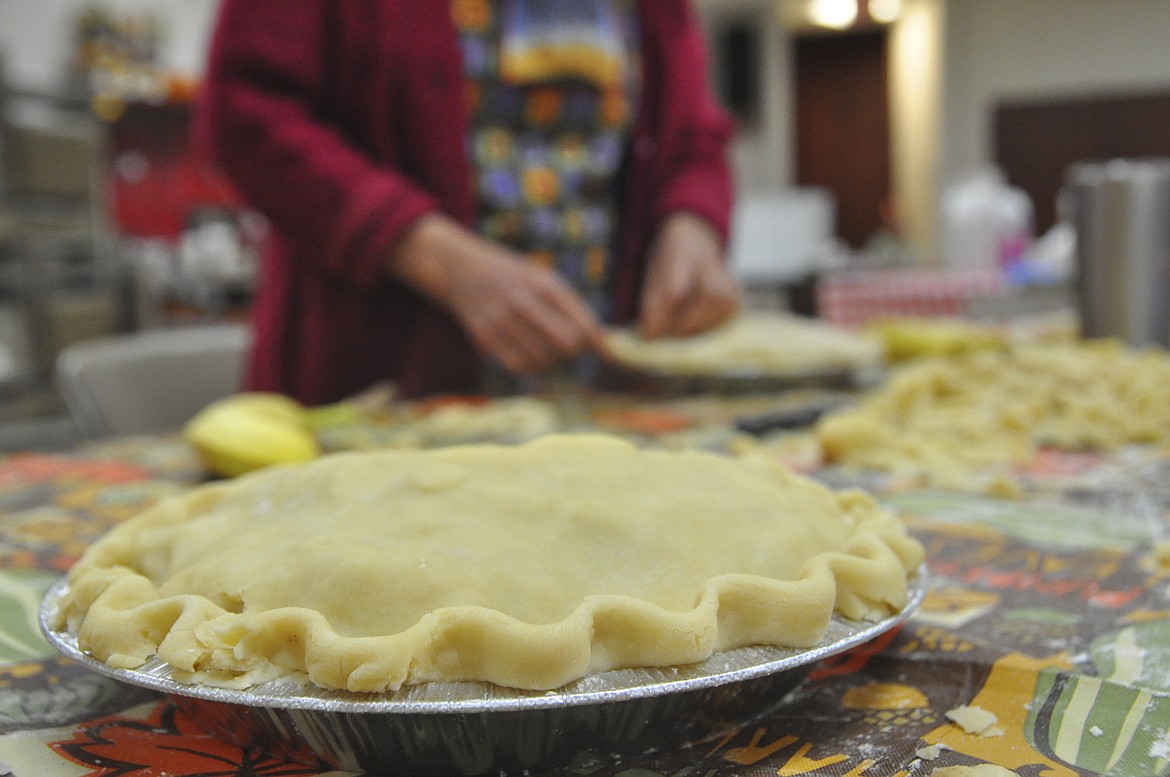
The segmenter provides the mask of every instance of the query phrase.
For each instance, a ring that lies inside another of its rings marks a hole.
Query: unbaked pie
[[[633,330],[614,330],[607,338],[613,361],[627,367],[667,376],[735,376],[745,374],[786,377],[871,370],[881,367],[884,361],[884,346],[876,337],[847,330],[818,320],[791,314],[760,311],[744,311],[713,330],[687,337],[646,339]]]
[[[57,626],[77,633],[80,647],[115,668],[136,668],[157,654],[178,679],[236,689],[281,676],[300,676],[323,688],[376,693],[427,681],[479,680],[522,689],[549,689],[610,668],[678,665],[702,660],[717,651],[753,644],[805,647],[819,643],[834,611],[853,619],[881,618],[901,609],[924,552],[896,517],[859,491],[835,492],[766,458],[735,459],[708,452],[649,450],[600,434],[547,436],[523,445],[468,445],[439,449],[337,453],[303,465],[282,466],[199,487],[156,504],[100,538],[71,570]]]

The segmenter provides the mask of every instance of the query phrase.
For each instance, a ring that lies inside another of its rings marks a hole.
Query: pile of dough
[[[723,376],[747,373],[768,376],[800,376],[880,367],[884,360],[884,347],[878,338],[853,332],[813,319],[787,314],[748,311],[738,315],[722,326],[692,337],[644,339],[632,330],[617,330],[610,333],[608,342],[614,361],[629,367],[664,375],[701,376]]]
[[[815,429],[827,460],[867,469],[898,473],[930,485],[962,489],[977,487],[986,471],[1030,462],[1042,446],[1071,450],[1111,450],[1130,444],[1170,441],[1170,357],[1161,349],[1132,350],[1115,341],[1100,340],[1058,344],[1023,345],[1004,351],[986,351],[913,363],[893,374],[884,386],[867,396],[860,405],[825,416]]]
[[[173,667],[176,678],[237,689],[278,676],[303,675],[320,687],[374,693],[428,681],[480,680],[522,689],[549,689],[610,668],[673,665],[701,661],[716,651],[752,644],[810,647],[821,640],[834,610],[854,620],[885,616],[905,606],[909,575],[918,568],[924,552],[896,517],[860,491],[835,492],[764,459],[738,460],[711,453],[649,450],[600,434],[553,435],[519,446],[488,445],[333,454],[309,463],[269,469],[228,482],[200,486],[146,510],[97,541],[71,571],[57,626],[77,632],[80,647],[113,667],[135,668],[155,654]]]
[[[556,431],[559,425],[556,410],[552,403],[533,396],[501,397],[482,402],[452,401],[419,414],[401,429],[396,442],[421,447],[477,442],[524,442]]]

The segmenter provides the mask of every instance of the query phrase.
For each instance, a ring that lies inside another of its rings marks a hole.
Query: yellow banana
[[[988,326],[972,322],[937,318],[933,319],[885,319],[868,327],[884,344],[887,359],[891,362],[899,362],[918,357],[949,356],[967,353],[972,351],[1001,348],[1005,346],[1005,337]]]
[[[183,431],[184,437],[196,451],[208,470],[218,475],[231,477],[273,464],[306,461],[320,455],[320,445],[306,423],[305,407],[284,395],[254,392],[247,392],[223,399],[208,406],[186,424]]]

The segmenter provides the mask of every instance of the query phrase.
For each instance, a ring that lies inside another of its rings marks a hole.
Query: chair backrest
[[[57,359],[57,385],[79,432],[88,439],[112,435],[175,431],[207,404],[241,389],[245,354],[250,344],[250,334],[246,326],[227,324],[146,331],[82,341],[65,349]]]

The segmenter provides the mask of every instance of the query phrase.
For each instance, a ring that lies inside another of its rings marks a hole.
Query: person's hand
[[[640,329],[645,337],[676,337],[697,334],[723,323],[735,313],[741,303],[738,286],[722,260],[722,243],[715,229],[699,216],[681,212],[670,215],[664,222],[652,247],[641,300]]]
[[[531,374],[543,372],[561,362],[591,350],[598,351],[604,348],[601,325],[579,296],[553,271],[518,257],[495,253],[487,253],[477,256],[452,278],[448,294],[451,308],[467,329],[479,348],[497,359],[510,371],[517,374]]]
[[[603,327],[583,300],[553,271],[493,243],[484,240],[444,216],[424,216],[403,240],[390,264],[391,272],[450,310],[465,327],[478,348],[515,374],[534,374],[548,370],[556,364],[589,351],[605,351]]]

